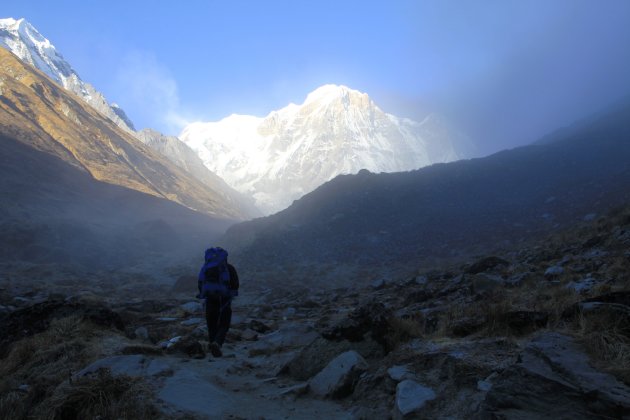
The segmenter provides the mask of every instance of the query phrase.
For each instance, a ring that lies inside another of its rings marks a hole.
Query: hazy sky
[[[47,37],[73,66],[79,75],[125,109],[138,128],[151,127],[177,135],[185,122],[217,120],[232,113],[264,115],[291,102],[301,103],[308,92],[325,83],[343,84],[368,93],[385,112],[419,119],[428,111],[441,112],[474,140],[483,154],[531,141],[553,129],[592,112],[630,92],[630,0],[591,0],[367,1],[320,0],[316,1],[110,1],[104,2],[7,0],[1,9],[3,17],[26,18]]]

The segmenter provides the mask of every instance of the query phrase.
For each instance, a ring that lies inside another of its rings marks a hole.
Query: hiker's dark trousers
[[[215,341],[221,346],[223,345],[227,333],[230,327],[232,314],[231,305],[231,299],[214,301],[207,299],[206,304],[206,317],[209,341],[211,343]]]

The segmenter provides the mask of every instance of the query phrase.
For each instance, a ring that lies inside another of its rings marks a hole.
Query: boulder
[[[372,289],[375,290],[379,290],[383,289],[387,286],[387,282],[385,279],[381,278],[380,279],[374,280],[371,284]]]
[[[310,389],[319,396],[335,398],[342,398],[352,393],[360,375],[368,369],[367,362],[355,351],[351,350],[341,354],[334,359],[320,372],[313,378],[309,382]]]
[[[180,305],[180,308],[186,312],[193,314],[198,313],[202,313],[203,311],[203,307],[201,303],[196,301],[191,301],[184,304]]]
[[[149,333],[147,328],[143,326],[136,328],[134,332],[136,338],[141,340],[148,341],[149,339]]]
[[[190,336],[184,337],[176,337],[170,340],[166,347],[167,353],[173,354],[180,353],[192,358],[201,359],[205,358],[206,354],[204,349],[201,343],[194,338]]]
[[[597,283],[597,281],[591,277],[587,277],[583,279],[575,282],[572,281],[565,286],[567,289],[571,289],[580,294],[585,294],[589,292]]]
[[[538,335],[528,344],[517,363],[506,369],[496,378],[480,409],[481,418],[623,418],[630,415],[630,388],[609,374],[599,372],[592,367],[587,356],[572,338],[555,332],[546,332]]]
[[[411,379],[415,377],[415,375],[409,368],[409,366],[395,365],[387,370],[388,376],[393,380],[397,382],[402,381],[406,379]]]
[[[409,415],[423,408],[427,402],[436,398],[436,394],[432,389],[422,385],[412,380],[406,379],[399,383],[396,388],[396,407],[403,416]]]
[[[350,342],[346,340],[338,341],[332,341],[319,337],[303,349],[287,363],[281,371],[281,373],[286,374],[297,380],[303,381],[307,380],[315,375],[327,366],[337,355],[350,350],[355,350],[364,357],[369,358],[382,358],[384,354],[381,345],[370,339],[359,342]]]
[[[558,265],[548,267],[544,273],[544,277],[547,279],[554,279],[558,277],[563,274],[564,274],[565,270],[562,266]]]
[[[494,256],[490,256],[481,259],[477,261],[470,266],[466,269],[465,273],[470,274],[477,274],[488,271],[495,268],[500,267],[505,267],[509,266],[509,262],[501,258]]]
[[[248,324],[250,329],[262,334],[266,333],[272,330],[272,327],[266,323],[258,320],[252,319]]]

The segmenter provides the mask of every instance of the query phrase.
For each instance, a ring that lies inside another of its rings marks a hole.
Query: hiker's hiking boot
[[[222,352],[218,343],[216,342],[212,342],[210,345],[210,350],[211,354],[215,357],[220,357],[222,356]]]

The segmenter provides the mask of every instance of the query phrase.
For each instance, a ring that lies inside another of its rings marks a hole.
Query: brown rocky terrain
[[[242,279],[242,296],[234,302],[235,315],[223,358],[206,357],[205,327],[199,302],[190,302],[195,282],[182,277],[175,288],[146,289],[141,282],[124,282],[123,289],[92,286],[85,284],[79,294],[76,285],[58,283],[53,290],[19,281],[0,283],[0,349],[0,412],[6,418],[82,418],[98,416],[109,418],[467,418],[627,418],[630,412],[630,212],[626,207],[500,255],[481,255],[462,264],[451,264],[413,272],[399,278],[378,280],[366,287],[325,288],[320,286],[256,288],[252,277]]]
[[[124,187],[179,203],[189,208],[217,217],[241,221],[248,216],[247,211],[241,209],[236,201],[226,199],[221,185],[214,189],[181,169],[100,114],[91,107],[47,78],[44,74],[19,60],[16,56],[4,49],[0,49],[0,134],[18,140],[28,147],[55,157],[89,174],[96,180]]]

